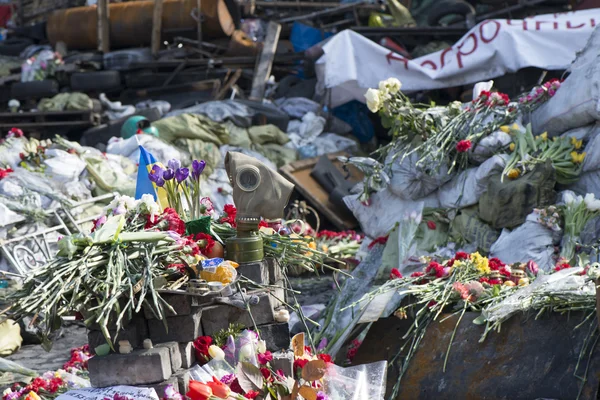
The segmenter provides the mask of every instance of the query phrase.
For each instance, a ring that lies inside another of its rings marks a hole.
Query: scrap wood
[[[215,97],[215,100],[222,100],[225,96],[228,90],[232,88],[236,83],[238,81],[242,74],[242,70],[241,69],[237,69],[235,73],[233,75],[225,84]]]
[[[255,71],[250,98],[252,99],[261,100],[264,96],[266,82],[269,78],[271,71],[281,29],[281,25],[271,21],[268,25],[267,32],[262,51],[259,58]]]

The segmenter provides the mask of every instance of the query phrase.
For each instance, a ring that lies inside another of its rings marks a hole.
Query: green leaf
[[[475,319],[473,321],[474,324],[478,325],[482,325],[486,323],[486,319],[482,314]],[[499,286],[497,285],[496,285],[494,286]]]
[[[262,374],[259,368],[250,363],[246,362],[242,362],[238,364],[236,374],[240,385],[242,389],[246,392],[254,390],[259,392],[262,388],[264,383],[264,379]]]

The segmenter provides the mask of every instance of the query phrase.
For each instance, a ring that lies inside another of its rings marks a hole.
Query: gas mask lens
[[[240,189],[246,192],[251,192],[257,189],[260,184],[261,180],[260,173],[258,168],[253,166],[245,166],[238,171],[236,178],[236,183]]]

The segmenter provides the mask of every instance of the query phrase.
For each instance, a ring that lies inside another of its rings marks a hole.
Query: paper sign
[[[101,388],[87,388],[70,391],[57,397],[56,400],[103,400],[108,399],[112,400],[116,394],[121,396],[125,396],[130,399],[141,400],[160,400],[155,390],[150,388],[142,388],[127,386],[113,386],[115,387]]]
[[[364,95],[368,88],[377,88],[380,81],[394,76],[402,82],[402,90],[407,92],[445,88],[477,83],[528,67],[536,67],[549,70],[560,70],[568,68],[575,58],[576,53],[585,46],[592,32],[600,21],[600,8],[572,12],[542,15],[520,20],[487,20],[475,26],[452,47],[410,60],[385,48],[355,32],[348,30],[339,33],[322,46],[324,54],[317,62],[318,83],[331,91],[331,99],[333,108],[354,99],[365,102]]]

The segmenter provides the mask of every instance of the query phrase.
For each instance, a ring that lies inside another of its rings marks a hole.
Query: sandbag
[[[78,156],[59,149],[47,149],[45,155],[50,157],[42,161],[46,167],[44,172],[49,178],[59,182],[65,183],[71,181],[77,180],[86,167],[86,163]]]
[[[572,129],[567,131],[560,135],[562,137],[572,138],[573,137],[578,140],[589,141],[593,139],[597,135],[598,131],[598,123],[588,125],[581,127]]]
[[[10,355],[14,353],[20,349],[22,343],[22,339],[20,331],[20,327],[18,323],[10,319],[8,319],[1,323],[0,324],[0,357],[5,357]]]
[[[600,135],[597,134],[600,133],[600,126],[594,124],[592,129],[587,132],[585,137],[588,141],[585,148],[586,156],[583,163],[582,168],[583,173],[591,171],[600,170]]]
[[[439,247],[444,246],[448,243],[449,235],[449,224],[445,223],[439,221],[435,222],[435,228],[428,227],[427,218],[424,216],[415,236],[415,239],[417,243],[417,247],[419,251],[430,252],[434,252]]]
[[[390,183],[389,187],[391,192],[402,199],[409,200],[415,200],[429,195],[453,178],[454,173],[449,174],[447,165],[443,163],[439,170],[428,173],[428,166],[426,162],[416,166],[420,157],[416,151],[403,159],[402,154],[398,154],[394,160],[394,151],[385,159],[385,164],[391,166]]]
[[[83,93],[74,92],[76,93],[61,93],[51,98],[46,98],[41,100],[38,105],[38,111],[78,111],[91,110],[93,107],[93,103],[89,96]]]
[[[499,232],[488,225],[479,218],[477,212],[477,206],[470,208],[466,208],[461,210],[451,223],[449,236],[454,242],[471,244],[475,246],[486,253],[490,251],[491,246],[495,243],[499,236]]]
[[[223,161],[228,151],[229,152],[239,152],[249,156],[257,159],[268,167],[275,171],[277,170],[277,166],[270,160],[260,153],[256,151],[249,149],[235,146],[231,145],[220,146],[221,157],[221,161],[219,164],[218,168],[225,168]]]
[[[257,145],[272,144],[283,145],[290,141],[289,140],[288,136],[283,132],[275,125],[262,125],[260,126],[253,126],[248,129],[248,134],[253,144]]]
[[[387,189],[372,194],[370,198],[370,205],[366,206],[359,199],[359,195],[352,195],[344,197],[344,201],[346,205],[353,214],[359,223],[364,233],[371,238],[375,238],[387,235],[402,218],[405,212],[418,209],[420,207],[435,208],[439,208],[439,201],[435,195],[428,196],[422,199],[416,200],[405,200],[397,196]]]
[[[535,208],[540,208],[554,203],[556,196],[554,190],[556,175],[550,159],[544,164],[539,164],[530,172],[514,180],[507,178],[501,183],[501,172],[493,175],[489,178],[486,192],[481,195],[479,202],[479,217],[496,229],[515,227],[523,223],[528,215]]]
[[[278,144],[270,143],[272,144],[257,145],[253,145],[251,148],[264,156],[274,163],[277,167],[281,167],[292,162],[297,161],[298,157],[296,150],[287,148],[282,146]]]
[[[213,121],[209,118],[203,115],[191,114],[183,114],[175,116],[164,118],[151,124],[158,129],[160,138],[169,143],[173,143],[177,138],[198,139],[208,142],[214,143],[218,145],[228,144],[229,140],[229,134],[226,128],[221,124]]]
[[[586,47],[581,51],[569,69],[571,73],[561,85],[556,94],[532,113],[531,118],[532,128],[535,135],[547,132],[549,136],[556,136],[570,129],[585,126],[600,119],[600,56],[596,42],[600,42],[600,29],[595,29],[592,33]]]
[[[486,191],[490,180],[504,169],[508,156],[504,155],[496,155],[486,161],[478,167],[466,170],[457,175],[449,182],[442,186],[437,193],[440,204],[443,208],[461,208],[477,204],[481,195]]]
[[[569,185],[560,187],[566,189],[573,191],[578,195],[586,196],[584,195],[588,193],[593,193],[596,198],[600,198],[600,169],[596,170],[582,173],[577,181]]]
[[[11,210],[4,204],[0,203],[0,227],[5,227],[24,220],[24,217],[16,213]]]
[[[554,254],[554,249],[553,234],[551,230],[538,223],[527,220],[524,224],[512,231],[504,229],[499,238],[491,247],[490,256],[499,258],[504,262],[508,264],[519,262],[527,262],[531,260],[536,262],[541,270],[548,272],[553,268],[554,264],[553,258]]]
[[[251,147],[252,143],[247,129],[235,125],[232,121],[228,121],[223,124],[229,132],[229,146],[240,147],[248,149]]]
[[[204,174],[208,175],[212,174],[215,169],[220,163],[222,157],[218,146],[213,143],[203,141],[196,139],[178,139],[175,143],[177,147],[185,149],[188,151],[192,159],[199,160],[204,160],[206,163]]]
[[[469,153],[469,159],[475,163],[480,164],[490,158],[495,154],[499,152],[510,144],[512,140],[511,136],[508,134],[499,130],[485,137],[480,141],[476,145],[471,153]]]
[[[275,103],[278,107],[280,109],[286,113],[291,117],[300,119],[308,113],[310,112],[316,114],[319,112],[321,108],[320,104],[312,100],[302,97],[293,97],[291,98],[281,98],[276,100]]]

